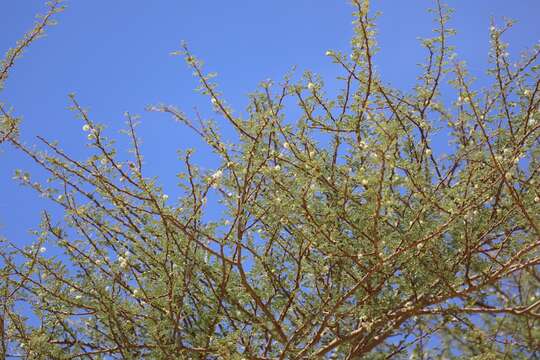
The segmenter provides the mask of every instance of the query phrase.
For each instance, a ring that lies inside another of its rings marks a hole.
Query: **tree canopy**
[[[126,135],[131,141],[132,159],[121,160],[112,138],[72,94],[72,109],[79,119],[93,153],[88,159],[74,158],[57,143],[39,136],[42,151],[19,140],[17,117],[0,103],[0,143],[25,153],[51,176],[47,182],[32,181],[30,173],[18,171],[15,178],[64,209],[63,220],[44,212],[33,245],[24,246],[5,240],[0,251],[0,358],[47,359],[421,359],[535,359],[540,357],[540,192],[539,187],[540,45],[526,51],[516,63],[509,59],[503,37],[513,24],[491,27],[490,85],[479,89],[448,43],[453,32],[447,25],[451,11],[437,0],[432,11],[437,24],[434,37],[421,40],[427,56],[415,88],[409,94],[389,86],[375,69],[377,46],[375,20],[367,0],[353,0],[354,32],[349,53],[328,50],[325,55],[340,69],[342,86],[337,96],[329,96],[322,79],[309,71],[297,79],[292,73],[279,82],[265,81],[250,96],[246,116],[235,115],[199,59],[185,45],[178,51],[200,81],[200,92],[207,97],[219,120],[191,119],[174,106],[158,104],[147,110],[166,113],[201,138],[220,160],[220,167],[206,171],[192,162],[192,150],[183,149],[184,169],[177,175],[184,195],[176,200],[164,193],[157,178],[146,176],[134,116],[126,114]],[[63,5],[56,0],[36,25],[5,57],[0,66],[0,86],[24,49],[43,32]],[[451,142],[444,153],[433,144],[442,136]],[[452,85],[454,101],[440,91],[444,82]],[[60,247],[63,256],[48,256],[46,246]],[[234,128],[235,138],[220,135],[224,126]],[[209,208],[219,209],[219,218],[206,217]],[[295,106],[300,116],[290,117],[287,106]]]

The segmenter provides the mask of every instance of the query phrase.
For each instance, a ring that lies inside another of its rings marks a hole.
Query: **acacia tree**
[[[375,25],[366,1],[353,0],[355,33],[349,54],[329,51],[325,54],[342,70],[342,89],[334,99],[325,93],[322,80],[308,71],[299,81],[287,76],[279,85],[266,81],[250,97],[247,117],[235,116],[199,60],[184,46],[180,53],[194,71],[220,120],[236,129],[237,140],[222,138],[218,122],[191,119],[172,106],[158,105],[148,109],[168,114],[200,136],[221,160],[219,168],[206,172],[192,163],[190,150],[184,153],[185,170],[179,174],[184,196],[172,202],[154,179],[146,176],[133,117],[126,113],[127,135],[132,141],[133,159],[122,162],[104,128],[71,96],[72,110],[77,113],[94,154],[86,160],[75,159],[50,140],[38,138],[46,150],[37,152],[17,138],[17,121],[3,106],[0,139],[27,155],[51,175],[47,183],[32,182],[28,173],[18,171],[17,178],[64,209],[63,222],[44,212],[34,245],[24,247],[6,242],[2,251],[2,302],[0,336],[2,358],[51,359],[288,359],[479,358],[533,359],[540,357],[540,260],[539,123],[539,45],[524,54],[515,64],[509,59],[502,37],[512,24],[491,28],[490,74],[493,80],[487,88],[477,90],[463,63],[456,60],[448,43],[449,10],[437,2],[434,11],[438,25],[434,37],[421,41],[429,55],[413,92],[404,93],[387,85],[374,69]],[[61,4],[54,2],[49,13],[2,63],[0,79],[3,83],[18,54],[47,26]],[[445,156],[434,148],[431,139],[443,133],[456,144]],[[457,100],[446,105],[440,97],[441,82],[448,80],[455,88]],[[289,119],[284,104],[293,99],[302,113],[298,119]],[[46,256],[44,244],[53,243],[65,252],[61,257]],[[209,206],[221,208],[221,218],[207,221],[206,210]]]

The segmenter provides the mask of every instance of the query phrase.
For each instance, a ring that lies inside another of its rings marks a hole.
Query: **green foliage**
[[[10,136],[4,137],[14,148],[27,154],[51,175],[47,183],[32,182],[28,173],[18,172],[17,179],[65,209],[64,222],[44,213],[35,244],[21,249],[13,244],[3,250],[3,353],[34,359],[300,359],[467,358],[483,359],[528,358],[539,355],[540,262],[539,111],[538,46],[512,65],[501,37],[508,27],[491,29],[491,88],[475,89],[463,63],[456,60],[448,41],[454,30],[448,29],[449,10],[437,2],[434,12],[438,25],[435,37],[421,41],[429,55],[414,91],[407,95],[387,85],[373,69],[376,49],[375,27],[367,1],[354,0],[355,32],[349,55],[330,50],[325,54],[343,71],[341,92],[333,99],[326,94],[322,80],[308,71],[298,82],[287,76],[279,86],[267,81],[251,95],[246,117],[235,116],[213,81],[186,45],[181,51],[217,115],[237,132],[238,142],[224,140],[215,121],[193,121],[172,106],[158,105],[148,110],[167,113],[200,136],[221,161],[215,171],[203,171],[191,163],[192,150],[182,155],[186,170],[178,175],[184,196],[171,200],[154,179],[146,176],[133,116],[126,114],[126,134],[132,141],[133,160],[122,161],[103,127],[71,95],[72,109],[80,119],[93,155],[84,161],[72,158],[57,145],[41,138],[47,151],[37,152]],[[441,100],[440,87],[444,77],[455,87],[457,100],[448,106]],[[430,141],[440,134],[450,137],[455,150],[440,155]],[[223,218],[209,220],[204,216],[212,198],[218,196]],[[302,114],[298,120],[288,119],[284,104],[294,99]],[[48,243],[63,249],[64,257],[46,256]]]
[[[22,40],[18,41],[15,47],[8,50],[4,58],[0,62],[0,93],[4,88],[4,84],[8,77],[10,69],[13,67],[16,61],[30,45],[33,42],[42,36],[47,26],[54,25],[53,17],[63,10],[62,0],[54,0],[47,3],[48,9],[46,14],[37,16],[38,20],[33,29],[26,33]],[[17,137],[19,120],[11,115],[2,102],[0,102],[0,144],[10,137]]]

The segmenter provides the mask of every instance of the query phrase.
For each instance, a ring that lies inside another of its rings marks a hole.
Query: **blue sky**
[[[75,92],[81,104],[90,109],[93,120],[107,125],[110,136],[122,138],[117,132],[123,125],[123,111],[142,115],[141,135],[148,174],[158,175],[167,192],[175,195],[175,175],[181,167],[176,154],[176,150],[200,146],[189,131],[165,116],[145,113],[145,106],[160,102],[172,104],[191,114],[196,107],[204,115],[212,115],[209,101],[194,91],[197,83],[181,59],[168,54],[180,48],[180,41],[185,40],[196,55],[205,61],[207,71],[217,71],[220,89],[237,112],[242,112],[246,104],[246,94],[254,90],[260,81],[269,78],[279,80],[295,64],[299,74],[308,69],[321,75],[332,88],[339,71],[323,53],[328,49],[347,50],[352,30],[351,5],[345,0],[202,1],[186,0],[144,1],[140,0],[90,1],[70,0],[66,11],[58,16],[59,24],[49,30],[47,36],[35,43],[18,63],[11,74],[0,100],[14,107],[15,113],[23,117],[22,138],[29,144],[36,143],[35,136],[39,134],[60,142],[69,153],[81,158],[87,153],[84,144],[86,140],[79,121],[68,110],[68,93]],[[492,18],[500,25],[506,17],[519,21],[509,35],[511,57],[516,58],[520,50],[540,40],[540,24],[537,20],[540,4],[538,0],[487,0],[459,1],[447,1],[456,11],[450,25],[459,32],[452,40],[461,59],[466,60],[479,85],[485,84],[490,22]],[[372,0],[373,7],[383,12],[378,22],[380,52],[375,59],[378,70],[385,80],[404,90],[410,89],[419,73],[418,65],[425,55],[416,38],[420,36],[431,36],[434,23],[426,10],[433,2],[416,0]],[[0,149],[0,234],[22,244],[30,241],[29,229],[38,226],[40,209],[51,206],[31,190],[20,186],[11,179],[15,169],[20,168],[39,175],[40,171],[24,156],[4,145]],[[32,26],[35,14],[44,10],[42,0],[3,1],[0,28],[0,50],[4,52]],[[195,159],[200,163],[212,166],[210,157],[202,150]]]

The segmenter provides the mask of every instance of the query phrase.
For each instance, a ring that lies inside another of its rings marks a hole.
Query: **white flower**
[[[83,296],[79,294],[78,293],[75,297],[76,300],[80,300],[82,297]]]
[[[325,53],[326,56],[332,56],[334,54],[333,51],[329,50],[328,49]]]
[[[362,185],[366,186],[367,184],[368,186],[368,182],[369,183],[367,179],[362,179],[361,181]]]
[[[216,171],[215,173],[211,175],[211,179],[214,180],[219,180],[222,176],[223,175],[223,171],[221,170]]]
[[[530,90],[529,89],[525,89],[523,92],[524,97],[525,96],[529,96],[530,94]]]
[[[137,297],[141,294],[140,293],[139,289],[134,289],[133,291],[133,295],[136,297]]]
[[[63,199],[63,195],[61,194],[59,195],[58,195],[57,199],[58,201],[62,201]]]
[[[307,85],[307,87],[309,90],[313,90],[315,87],[316,86],[312,83],[310,81]]]
[[[537,195],[534,199],[534,200],[536,203],[540,203],[540,197],[538,196]]]
[[[84,132],[85,131],[89,131],[90,130],[90,126],[88,124],[84,124],[82,128]]]
[[[39,250],[40,253],[42,253],[46,252],[46,247],[42,246]]]
[[[121,268],[126,268],[128,266],[128,262],[127,258],[128,258],[130,254],[129,251],[126,251],[124,255],[125,256],[118,256],[118,261]]]
[[[530,126],[534,126],[536,124],[536,120],[533,118],[529,118],[529,124]]]
[[[213,97],[211,98],[211,102],[213,105],[217,105],[218,103],[217,99]]]
[[[493,32],[496,30],[495,26],[490,26],[490,31]]]
[[[108,159],[104,158],[100,160],[100,162],[102,165],[106,165],[107,164],[107,160]]]
[[[274,170],[279,171],[281,168],[279,164],[274,166]]]
[[[291,148],[290,147],[289,143],[285,142],[283,144],[283,148],[287,149]]]
[[[426,155],[428,155],[428,156],[432,154],[432,150],[430,149],[426,149]]]
[[[165,202],[169,197],[167,194],[163,194],[162,197],[162,198]]]

